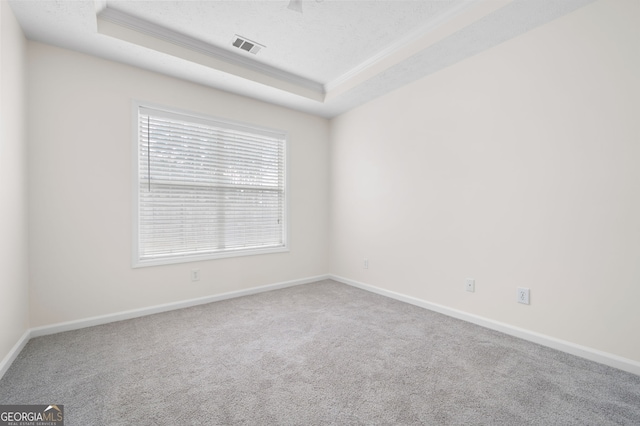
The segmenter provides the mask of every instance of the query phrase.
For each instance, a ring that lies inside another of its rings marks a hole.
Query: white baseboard
[[[462,320],[532,342],[577,356],[635,374],[640,376],[640,362],[625,358],[612,354],[576,344],[497,321],[458,310],[399,293],[391,291],[353,280],[338,276],[330,275],[330,279],[368,291],[388,297]]]
[[[4,358],[0,364],[0,380],[31,337],[42,336],[125,320],[168,311],[234,298],[295,286],[314,282],[329,279],[329,275],[320,275],[311,277],[266,285],[204,297],[159,305],[88,318],[27,329],[21,338]]]
[[[28,329],[0,363],[0,380],[27,343],[30,338],[47,335],[89,327],[194,306],[274,290],[330,279],[368,291],[440,313],[529,341],[635,374],[640,376],[640,363],[629,359],[534,332],[430,302],[349,279],[334,275],[326,274],[301,279],[255,287],[247,289],[182,301],[77,320]]]
[[[13,362],[28,342],[30,338],[30,329],[27,329],[21,337],[8,353],[2,360],[0,363],[0,379],[2,378]]]
[[[266,285],[214,295],[137,309],[83,319],[44,326],[31,328],[31,337],[35,337],[47,335],[115,322],[149,315],[158,313],[180,309],[214,302],[229,299],[270,291],[318,281],[329,278],[329,275],[321,275],[311,277]]]

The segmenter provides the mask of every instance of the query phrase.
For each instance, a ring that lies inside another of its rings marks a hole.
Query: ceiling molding
[[[328,93],[332,90],[340,86],[370,68],[383,61],[408,45],[423,38],[428,34],[455,17],[462,13],[473,5],[481,0],[469,0],[461,2],[458,6],[448,10],[429,22],[426,26],[419,28],[415,31],[397,40],[396,41],[365,61],[324,85],[324,92]]]
[[[108,7],[101,10],[97,16],[98,22],[103,21],[123,27],[151,37],[210,57],[223,62],[290,84],[312,92],[316,96],[307,96],[302,93],[295,93],[319,101],[324,101],[325,91],[323,84],[280,69],[228,51],[224,49],[174,31],[115,9]],[[102,30],[98,24],[98,31],[106,35],[121,38],[114,34]],[[136,43],[131,40],[125,39],[125,41]],[[264,80],[263,84],[270,84]]]
[[[165,17],[154,5],[139,8],[131,7],[130,13],[120,9],[107,8],[109,0],[58,1],[44,0],[8,0],[26,37],[30,40],[125,64],[224,91],[327,118],[334,117],[419,79],[423,78],[518,36],[596,0],[451,0],[449,6],[456,9],[448,12],[442,11],[420,21],[426,28],[416,30],[369,60],[360,60],[345,66],[346,62],[334,61],[321,78],[299,78],[303,75],[284,70],[295,65],[295,54],[291,65],[283,54],[277,58],[252,56],[231,47],[232,40],[217,39],[218,47],[204,42],[211,34],[197,36],[199,29],[190,27],[187,12],[173,20],[170,6]],[[276,26],[271,17],[246,7],[229,7],[219,20],[237,15],[246,17],[246,10],[254,13],[253,21],[281,36],[289,33],[285,14]],[[404,34],[397,18],[391,19],[380,12],[379,29],[388,34],[373,45],[382,48]],[[354,25],[343,26],[338,29],[366,41],[368,36],[354,20]],[[325,48],[312,50],[315,54],[331,58],[331,49],[341,46],[325,44]],[[328,13],[317,18],[328,23],[343,21]],[[298,36],[290,46],[306,47],[309,40],[301,40]],[[154,23],[154,18],[144,16],[154,16],[166,25],[176,25],[174,30]],[[369,2],[388,2],[390,8],[395,0],[363,0],[362,4]],[[194,31],[190,37],[180,33],[182,27]],[[296,24],[304,28],[305,20],[294,14],[301,21]],[[211,0],[194,0],[206,5]],[[228,2],[240,6],[246,2]],[[390,28],[384,29],[385,18]],[[339,6],[341,1],[329,2]],[[423,0],[435,3],[441,0]],[[224,33],[234,34],[227,28]],[[323,35],[321,30],[315,37]]]

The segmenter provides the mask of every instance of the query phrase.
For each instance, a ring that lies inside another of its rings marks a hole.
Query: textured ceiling
[[[302,1],[303,14],[287,9],[289,1],[51,1],[11,0],[10,4],[26,35],[30,39],[137,66],[214,87],[327,117],[332,117],[394,89],[494,46],[581,7],[594,0],[428,0],[416,1],[386,0],[342,0]],[[267,46],[256,55],[232,47],[231,43],[236,33]],[[107,12],[118,12],[114,21]]]
[[[303,14],[287,9],[288,1],[237,2],[221,1],[115,1],[108,0],[107,6],[144,19],[169,29],[231,51],[236,51],[231,45],[232,37],[237,34],[268,46],[253,57],[257,61],[271,65],[320,83],[327,83],[353,68],[390,45],[396,40],[420,30],[425,24],[460,6],[463,0],[417,1],[311,1],[303,3]]]

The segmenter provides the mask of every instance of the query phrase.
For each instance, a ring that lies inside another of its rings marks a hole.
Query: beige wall
[[[26,43],[6,2],[1,1],[0,134],[0,359],[29,328],[324,274],[331,273],[640,362],[640,342],[635,336],[640,314],[634,303],[640,296],[640,194],[639,53],[640,32],[632,19],[640,13],[640,3],[630,0],[603,0],[336,118],[333,122],[142,70],[29,41],[26,69],[23,63]],[[291,253],[131,269],[131,101],[137,99],[289,131],[290,139]],[[531,306],[514,303],[517,286],[531,287]],[[465,293],[462,282],[468,277],[476,278],[476,293]],[[193,284],[188,277],[191,268],[201,269],[201,281]],[[29,123],[29,152],[27,158],[25,117]],[[370,260],[370,269],[361,269],[364,257]],[[29,90],[25,103],[25,74]]]
[[[25,85],[24,80],[26,41],[14,17],[11,9],[6,1],[0,1],[0,361],[4,358],[28,328],[28,272],[27,249],[27,196],[26,163]]]
[[[639,361],[640,287],[640,30],[640,3],[634,0],[598,1],[564,17],[342,115],[331,122],[331,272],[337,275],[563,340]],[[516,304],[516,287],[531,288],[531,305]],[[462,285],[467,277],[476,279],[476,293],[465,292]],[[361,266],[365,256],[371,262],[368,271]]]
[[[30,166],[29,199],[30,204],[31,320],[32,327],[140,308],[324,274],[328,272],[328,121],[323,119],[112,62],[41,44],[29,42],[29,74]],[[132,184],[131,180],[132,146],[132,103],[134,99],[283,130],[289,133],[290,252],[284,253],[131,269],[132,227]],[[189,280],[191,268],[200,268],[201,281],[194,283]]]

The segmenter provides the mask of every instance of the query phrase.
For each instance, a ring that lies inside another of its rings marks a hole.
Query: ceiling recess
[[[257,54],[261,49],[267,47],[261,44],[250,40],[238,35],[235,35],[232,44],[233,46],[246,51],[253,54]]]

